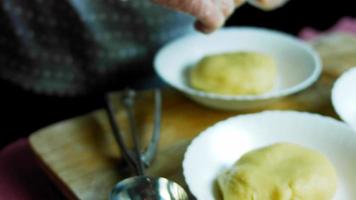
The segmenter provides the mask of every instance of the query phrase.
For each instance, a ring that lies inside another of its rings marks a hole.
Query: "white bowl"
[[[349,70],[345,72],[338,78],[333,87],[332,92],[332,102],[334,107],[340,118],[350,125],[355,131],[356,129],[356,67],[354,67]]]
[[[319,77],[321,70],[321,63],[319,55],[307,44],[300,40],[292,36],[280,32],[259,28],[243,27],[237,28],[224,28],[212,34],[206,35],[199,33],[194,33],[178,39],[164,46],[156,55],[154,63],[154,68],[159,77],[171,86],[177,89],[187,95],[192,99],[209,107],[231,110],[237,110],[243,108],[252,107],[264,104],[269,100],[274,99],[295,93],[306,88],[315,82]],[[277,85],[271,92],[260,95],[242,95],[238,96],[228,95],[220,95],[212,93],[208,93],[194,89],[187,84],[186,75],[187,68],[197,63],[203,57],[207,55],[231,51],[255,51],[269,54],[276,59],[278,67]]]
[[[332,163],[336,170],[338,178],[338,187],[334,200],[356,200],[356,158],[355,154],[356,150],[356,133],[348,126],[344,123],[331,118],[315,114],[292,111],[267,111],[261,113],[242,115],[230,118],[216,124],[202,132],[199,136],[194,139],[186,151],[183,163],[183,173],[190,190],[198,200],[212,200],[217,199],[213,191],[213,186],[217,176],[221,171],[229,167],[245,153],[253,149],[279,142],[288,142],[297,144],[317,150],[326,156]]]

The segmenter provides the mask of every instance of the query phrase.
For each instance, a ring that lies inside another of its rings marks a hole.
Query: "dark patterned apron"
[[[118,85],[126,83],[128,79],[138,79],[145,74],[152,73],[152,61],[154,54],[161,45],[172,39],[194,30],[192,26],[193,19],[186,15],[174,12],[153,4],[148,0],[15,0],[2,0],[0,7],[0,76],[5,79],[37,93],[52,95],[76,96],[102,90],[110,85]]]

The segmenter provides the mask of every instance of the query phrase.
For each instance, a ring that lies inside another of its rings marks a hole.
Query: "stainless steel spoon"
[[[122,154],[125,159],[135,171],[137,175],[123,180],[117,183],[113,189],[109,197],[109,200],[188,200],[189,198],[186,192],[179,184],[162,177],[150,177],[144,175],[144,166],[148,167],[154,156],[157,146],[159,138],[159,131],[161,110],[161,95],[159,90],[155,90],[155,121],[154,130],[150,144],[145,153],[141,156],[139,145],[135,119],[133,115],[133,109],[134,105],[135,93],[133,90],[128,90],[123,96],[122,101],[127,112],[129,123],[130,123],[131,135],[134,147],[134,153],[129,152],[122,139],[118,125],[115,119],[113,107],[108,96],[106,99],[106,110],[107,110],[111,126],[116,140],[121,150]]]

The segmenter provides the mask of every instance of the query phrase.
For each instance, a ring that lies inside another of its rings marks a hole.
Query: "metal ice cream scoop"
[[[109,98],[106,98],[106,110],[107,110],[111,126],[116,140],[121,150],[121,152],[124,158],[130,165],[137,175],[126,179],[125,179],[117,183],[112,190],[108,200],[188,200],[189,198],[187,193],[179,184],[162,177],[152,177],[144,175],[144,166],[148,167],[154,157],[159,139],[160,131],[161,105],[161,94],[159,90],[155,90],[155,115],[154,130],[150,144],[145,152],[141,155],[140,151],[135,119],[133,114],[133,110],[135,93],[132,89],[125,92],[122,98],[122,102],[126,110],[130,126],[130,131],[134,146],[133,153],[130,152],[124,143],[117,123],[114,117],[114,111]]]

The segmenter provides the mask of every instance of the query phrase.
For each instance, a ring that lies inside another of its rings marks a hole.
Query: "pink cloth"
[[[342,18],[333,26],[329,29],[325,31],[320,31],[310,27],[307,27],[301,30],[300,34],[299,32],[299,37],[305,40],[311,40],[315,38],[319,35],[323,33],[338,32],[343,32],[347,33],[356,34],[356,18],[347,17],[343,17],[345,18]]]
[[[23,138],[7,146],[2,150],[0,152],[0,200],[46,200],[57,199],[61,196],[41,169],[36,160],[35,156],[30,147],[28,139]]]

